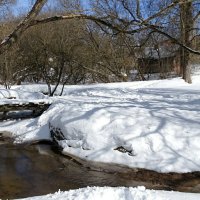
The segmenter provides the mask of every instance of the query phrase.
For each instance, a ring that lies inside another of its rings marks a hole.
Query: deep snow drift
[[[63,153],[69,155],[74,156],[80,161],[87,160],[102,163],[110,163],[128,166],[134,168],[145,168],[162,172],[184,172],[199,171],[200,167],[200,107],[200,76],[193,76],[193,84],[189,85],[179,78],[168,80],[164,80],[141,82],[102,84],[86,86],[66,86],[64,96],[51,99],[53,103],[49,109],[39,118],[20,121],[6,121],[0,123],[0,132],[5,131],[10,131],[16,142],[24,142],[29,140],[42,139],[50,139],[49,125],[59,129],[65,135],[65,139],[58,142],[63,148]],[[44,95],[36,92],[44,89],[44,87],[36,86],[18,86],[13,89],[12,93],[17,99],[23,102],[32,91],[33,99],[37,98],[48,100]],[[2,89],[0,93],[4,94],[9,92]],[[3,101],[6,99],[1,97]]]

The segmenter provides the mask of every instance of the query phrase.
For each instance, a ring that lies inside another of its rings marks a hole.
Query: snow
[[[29,92],[21,90],[11,89],[9,90],[3,89],[1,87],[0,92],[0,100],[9,98],[20,99],[33,100],[40,99],[44,99],[47,97],[41,93],[37,92]]]
[[[60,130],[65,136],[64,140],[59,141],[60,146],[62,146],[64,154],[69,155],[81,162],[95,163],[100,166],[107,163],[134,168],[144,168],[161,172],[179,172],[179,173],[196,171],[200,170],[200,99],[200,76],[193,76],[193,84],[187,84],[180,78],[139,82],[101,84],[81,86],[66,86],[64,92],[63,96],[49,97],[45,96],[40,92],[46,92],[47,88],[45,85],[25,85],[12,87],[12,90],[0,89],[0,103],[4,104],[5,102],[44,101],[52,102],[52,106],[39,117],[34,119],[6,121],[0,122],[0,133],[4,133],[13,137],[17,143],[41,139],[51,139],[50,130],[52,126]],[[200,194],[195,194],[161,191],[147,190],[143,187],[133,188],[88,187],[77,190],[73,190],[66,192],[58,192],[54,194],[49,194],[45,196],[27,198],[32,200],[43,199],[116,199],[150,200],[175,199],[184,199],[191,200],[200,199]],[[124,153],[116,150],[118,147],[125,149]],[[14,97],[17,99],[6,99],[10,97]]]
[[[39,117],[35,119],[8,121],[1,122],[0,132],[8,131],[13,133],[16,142],[24,142],[37,139],[50,139],[49,126],[60,129],[65,136],[65,140],[59,141],[60,146],[62,146],[64,154],[72,156],[81,162],[90,161],[97,164],[107,163],[134,168],[144,168],[161,172],[186,172],[199,171],[200,167],[200,157],[198,156],[200,151],[200,111],[199,107],[200,103],[200,76],[193,76],[193,84],[187,84],[180,78],[164,80],[138,82],[120,83],[102,84],[83,86],[66,86],[64,92],[64,96],[51,98],[52,104],[48,110]],[[46,96],[36,91],[30,93],[32,86],[18,87],[10,91],[0,90],[0,94],[17,97],[20,100],[27,99],[48,100]],[[123,148],[127,151],[123,153],[115,149],[119,147]],[[38,86],[38,91],[42,87]]]
[[[46,96],[40,92],[34,92],[30,90],[30,92],[28,91],[16,89],[12,89],[8,90],[0,88],[0,105],[9,104],[19,104],[31,102],[34,103],[41,103],[39,102],[51,103],[50,99]]]
[[[158,191],[152,190],[146,190],[145,187],[141,186],[140,187],[134,188],[129,188],[121,187],[117,188],[105,187],[89,187],[76,190],[72,190],[65,192],[63,192],[59,191],[53,194],[49,194],[44,196],[32,197],[24,199],[22,200],[49,200],[47,199],[55,200],[53,199],[60,200],[95,200],[128,200],[175,200],[173,199],[180,200],[185,200],[183,199],[192,200],[199,200],[200,198],[200,194],[183,193],[177,192]]]

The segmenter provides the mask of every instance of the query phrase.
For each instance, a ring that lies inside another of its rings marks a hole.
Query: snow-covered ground
[[[132,167],[145,168],[162,172],[184,172],[199,171],[200,167],[200,159],[199,155],[200,149],[200,76],[194,76],[192,85],[187,84],[181,79],[162,80],[154,81],[104,84],[85,86],[66,86],[63,97],[54,97],[52,106],[39,118],[20,121],[7,121],[1,123],[0,131],[11,131],[17,142],[24,142],[29,140],[42,139],[50,139],[49,124],[61,130],[66,139],[59,142],[64,149],[62,153],[76,157],[80,161],[92,161],[102,163],[112,163]],[[29,99],[28,96],[32,99],[43,99],[47,100],[47,97],[34,91],[31,96],[31,91],[35,86],[16,86],[18,87],[8,92],[1,90],[0,94],[6,94],[16,97],[17,101]],[[117,150],[118,147],[127,152],[123,153]]]
[[[200,198],[200,194],[183,193],[177,192],[158,191],[152,190],[146,190],[145,187],[141,186],[140,187],[134,188],[121,188],[101,187],[103,188],[97,187],[92,187],[84,188],[76,190],[72,190],[67,192],[63,192],[59,191],[53,194],[48,194],[48,195],[29,198],[23,199],[24,200],[77,200],[176,200],[199,200]]]
[[[89,163],[111,163],[116,165],[127,166],[133,168],[144,168],[154,170],[160,172],[185,172],[200,171],[200,76],[193,76],[193,84],[188,84],[179,78],[168,80],[160,80],[144,82],[115,83],[84,86],[66,86],[62,97],[54,97],[50,99],[37,91],[44,91],[46,86],[28,85],[12,87],[12,91],[6,91],[0,88],[0,95],[1,101],[6,101],[5,97],[8,96],[16,97],[16,101],[24,101],[28,99],[42,100],[48,100],[53,102],[49,109],[39,117],[34,119],[11,121],[5,121],[0,123],[0,132],[10,132],[17,142],[24,142],[37,139],[51,139],[49,129],[50,125],[60,130],[65,135],[65,139],[58,142],[63,148],[63,153],[74,157],[80,161],[92,161]],[[97,194],[97,197],[107,195],[105,191],[113,195],[118,193],[123,196],[122,199],[126,199],[127,196],[132,195],[130,199],[151,199],[148,195],[157,195],[155,191],[151,192],[147,190],[140,192],[136,189],[121,188],[117,190],[106,188],[104,189],[88,188],[85,195],[84,189],[80,190],[80,199],[90,199],[90,195]],[[68,193],[55,194],[51,197],[61,198],[69,195],[69,199],[74,197],[75,193],[72,191]],[[170,199],[170,193],[160,192],[160,199]],[[199,195],[188,195],[188,199],[200,199]],[[171,193],[178,198],[183,199],[181,194]],[[135,194],[143,196],[134,198]],[[119,149],[125,152],[118,151]]]

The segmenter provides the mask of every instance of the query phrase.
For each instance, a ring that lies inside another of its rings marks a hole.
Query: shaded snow
[[[103,85],[95,87],[85,87],[71,90],[66,88],[65,93],[69,95],[61,99],[65,106],[50,121],[53,126],[61,129],[67,139],[59,143],[64,148],[63,153],[77,156],[85,160],[100,162],[106,162],[126,165],[130,167],[148,168],[149,169],[164,172],[181,172],[198,171],[200,168],[200,157],[198,156],[200,149],[200,110],[198,106],[200,105],[200,85],[195,82],[193,86],[188,85],[180,79],[170,80],[146,82],[141,83],[141,89],[137,83],[126,83]],[[122,146],[130,152],[131,151],[132,156],[127,153],[123,153],[113,150],[120,146]]]
[[[63,148],[63,154],[72,155],[81,159],[99,162],[119,164],[131,167],[145,168],[161,172],[184,172],[199,171],[200,167],[200,159],[199,155],[200,149],[200,76],[193,76],[193,84],[189,85],[179,78],[168,80],[160,80],[156,81],[102,84],[85,86],[66,86],[62,97],[54,97],[52,106],[41,116],[35,119],[11,122],[1,122],[0,131],[11,131],[16,138],[16,142],[20,142],[37,139],[46,139],[50,138],[49,129],[49,123],[62,131],[66,139],[59,142]],[[16,87],[19,87],[14,90],[23,96],[22,89],[31,92],[31,86]],[[128,151],[124,153],[115,150],[118,147],[122,147]],[[38,85],[38,91],[42,90]],[[36,85],[34,90],[36,92]]]
[[[76,190],[71,190],[67,192],[63,192],[59,191],[53,194],[49,194],[44,196],[33,197],[24,199],[22,200],[50,200],[48,199],[55,200],[107,200],[175,200],[173,199],[180,200],[199,200],[200,198],[200,194],[183,193],[177,192],[156,191],[152,190],[146,190],[143,186],[136,188],[126,188],[122,187],[118,188],[104,187],[103,188],[97,187],[89,187]]]

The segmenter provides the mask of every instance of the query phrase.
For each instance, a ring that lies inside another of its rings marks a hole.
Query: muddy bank
[[[155,171],[144,169],[139,168],[135,168],[133,169],[126,166],[106,163],[89,162],[86,160],[81,159],[72,155],[69,156],[61,155],[61,151],[60,153],[61,156],[73,159],[75,163],[76,162],[80,165],[86,167],[91,170],[101,171],[107,173],[116,175],[116,176],[124,179],[131,182],[132,181],[139,183],[149,189],[170,190],[184,192],[200,193],[200,171],[188,173],[177,173],[173,172],[169,173],[160,173]],[[131,183],[130,185],[127,186],[131,186]]]
[[[138,169],[138,171],[137,172],[133,171],[134,172],[124,173],[120,174],[120,177],[133,179],[133,180],[142,182],[150,189],[158,189],[171,190],[183,192],[189,192],[200,193],[200,172],[184,173],[159,173],[154,171],[143,169]]]
[[[130,168],[125,165],[97,162],[89,161],[86,159],[81,158],[65,152],[68,156],[72,158],[77,162],[84,166],[94,170],[103,171],[109,173],[115,173],[118,177],[122,177],[128,180],[133,180],[141,183],[148,188],[157,189],[172,190],[190,192],[200,192],[200,171],[191,173],[161,173],[154,171],[145,169],[137,168]],[[65,136],[61,130],[61,129],[57,128],[50,124],[49,125],[51,138],[61,155],[63,150],[61,146],[59,146],[59,141],[66,140]],[[122,146],[120,146],[115,149],[123,153],[126,152],[132,155],[132,151],[130,152]]]

